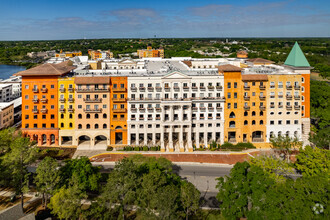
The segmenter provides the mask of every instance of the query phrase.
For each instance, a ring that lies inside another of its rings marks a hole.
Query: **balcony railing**
[[[131,87],[130,90],[134,92],[137,91],[137,87]]]
[[[295,95],[294,98],[296,100],[300,100],[300,96],[299,95]]]
[[[137,110],[137,108],[131,108],[132,113],[133,112],[136,112]]]
[[[43,108],[39,111],[42,113],[47,113],[48,110],[45,108]]]
[[[283,95],[278,95],[278,98],[283,98]]]
[[[108,92],[109,90],[109,88],[76,88],[76,92],[79,93],[87,93],[102,92]]]
[[[221,86],[216,86],[217,91],[218,90],[222,90],[224,88]]]
[[[216,119],[221,119],[221,116],[216,116]]]
[[[63,113],[67,110],[65,108],[61,108],[60,107],[59,112]]]
[[[264,106],[259,106],[259,108],[261,111],[265,111],[266,109],[266,107]]]
[[[49,100],[46,98],[42,98],[39,100],[43,103],[45,103]]]
[[[300,90],[301,87],[299,85],[295,85],[294,88],[296,90]]]
[[[145,111],[145,108],[143,107],[138,109],[140,110],[138,111]]]
[[[115,98],[114,97],[113,102],[125,102],[126,100],[126,98]]]
[[[92,99],[88,98],[84,98],[83,101],[87,103],[101,103],[102,102],[102,98],[96,98]]]
[[[145,87],[139,87],[139,90],[144,91],[145,91]]]
[[[296,110],[300,110],[301,109],[300,105],[295,105],[294,108]]]
[[[112,91],[115,92],[125,92],[126,90],[126,88],[116,87],[118,88],[112,88]]]
[[[260,85],[259,88],[261,90],[265,90],[267,88],[263,85]]]
[[[38,113],[38,109],[32,109],[33,114],[34,113]]]
[[[74,92],[74,88],[68,88],[69,93],[70,92]]]
[[[102,108],[98,108],[100,109],[84,109],[83,108],[84,112],[89,113],[101,113],[102,112]]]
[[[270,107],[271,108],[275,108],[275,104],[271,104]]]
[[[156,90],[159,91],[163,90],[162,89],[160,86],[156,86]]]
[[[148,87],[148,91],[153,91],[154,89],[154,87]]]
[[[180,88],[178,86],[174,86],[173,89],[177,91],[179,91]]]
[[[286,109],[288,110],[292,110],[292,106],[288,105],[286,105]]]
[[[74,98],[68,98],[68,102],[73,103],[74,102]]]
[[[148,111],[153,111],[155,109],[152,107],[148,107],[148,109],[147,107]]]
[[[250,90],[250,86],[244,86],[245,91],[246,90]]]
[[[200,107],[200,111],[206,111],[206,107]]]
[[[161,108],[157,108],[158,107],[154,108],[157,110],[155,111],[161,111]]]
[[[36,103],[40,100],[36,98],[35,100],[35,98],[31,100],[33,101],[32,102]]]
[[[60,92],[64,93],[66,89],[64,88],[60,88],[60,90],[59,88]]]
[[[206,89],[205,86],[200,86],[200,90],[205,90]]]
[[[34,88],[31,90],[35,93],[38,93],[40,91],[36,88]]]
[[[250,106],[244,106],[244,110],[250,110]]]
[[[196,86],[192,86],[192,90],[198,90],[198,87]]]
[[[48,89],[46,88],[41,88],[41,92],[43,93],[47,93]]]
[[[74,111],[74,109],[72,108],[68,108],[68,112],[73,113]]]
[[[183,89],[185,90],[189,90],[189,87],[188,86],[184,86]]]
[[[216,107],[217,111],[222,111],[222,107],[220,106],[221,107]]]
[[[280,105],[277,107],[282,108],[283,108],[283,105]]]
[[[260,100],[265,100],[267,98],[264,96],[260,96],[262,95],[259,96]]]
[[[208,107],[209,112],[210,111],[213,111],[214,109],[214,107]]]
[[[292,100],[292,95],[286,95],[286,99],[288,100]]]
[[[199,109],[196,107],[192,107],[192,111],[195,112]]]
[[[286,85],[286,89],[291,90],[292,89],[292,85]]]
[[[250,100],[250,96],[244,96],[244,99],[245,101]]]
[[[126,112],[126,108],[120,108],[118,109],[113,109],[111,110],[115,113],[125,113]]]
[[[67,100],[65,98],[61,98],[58,100],[62,103],[63,103]]]
[[[214,90],[214,86],[208,86],[209,91],[210,90]]]

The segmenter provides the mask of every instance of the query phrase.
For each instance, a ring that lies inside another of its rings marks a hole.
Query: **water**
[[[0,79],[8,79],[13,74],[26,69],[24,66],[7,65],[1,65],[0,63]]]

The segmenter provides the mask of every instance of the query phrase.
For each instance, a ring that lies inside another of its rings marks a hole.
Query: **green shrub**
[[[148,151],[150,149],[146,146],[143,146],[143,151]]]
[[[236,147],[242,149],[255,149],[256,148],[252,143],[248,142],[249,143],[240,143],[236,144]]]
[[[113,151],[113,147],[109,146],[107,147],[107,151]]]
[[[134,151],[140,151],[140,147],[134,147]]]
[[[220,146],[222,147],[220,148],[225,149],[231,149],[235,147],[236,146],[228,142],[226,142]]]

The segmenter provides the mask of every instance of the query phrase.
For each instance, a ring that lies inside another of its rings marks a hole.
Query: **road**
[[[218,203],[215,197],[216,197],[218,191],[216,188],[217,183],[216,178],[226,176],[224,175],[229,175],[232,166],[222,165],[188,164],[177,163],[173,165],[173,171],[177,174],[183,179],[185,179],[190,182],[194,184],[201,193],[201,195],[204,200],[203,207],[215,208],[219,207]],[[99,165],[102,167],[101,172],[109,172],[114,166],[114,164],[105,163],[99,164],[101,163],[92,163],[95,165]]]

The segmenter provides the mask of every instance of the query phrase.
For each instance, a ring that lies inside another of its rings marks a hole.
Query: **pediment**
[[[137,64],[133,61],[128,59],[124,60],[123,60],[118,63],[121,64],[127,64],[125,65],[130,64]]]
[[[189,79],[192,78],[183,73],[177,71],[173,71],[175,72],[172,72],[164,76],[163,79]]]

